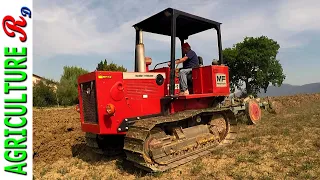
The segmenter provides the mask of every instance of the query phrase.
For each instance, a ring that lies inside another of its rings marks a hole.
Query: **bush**
[[[54,91],[54,90],[50,84],[51,83],[47,84],[46,82],[41,81],[33,86],[33,106],[40,107],[45,107],[52,106],[57,104],[56,94]]]
[[[58,87],[57,94],[58,92],[59,103],[64,106],[66,106],[73,105],[78,103],[78,95],[77,86],[75,86],[73,81],[71,80],[62,79]]]
[[[81,68],[72,66],[73,67],[66,66],[65,65],[63,74],[60,80],[60,82],[57,88],[57,93],[60,105],[66,106],[73,105],[78,103],[78,92],[77,88],[78,84],[77,85],[77,80],[80,75],[88,73],[88,71]]]

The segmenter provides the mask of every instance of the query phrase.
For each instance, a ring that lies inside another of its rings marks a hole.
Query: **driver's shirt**
[[[186,56],[189,58],[184,62],[183,63],[183,69],[185,69],[194,68],[199,66],[199,60],[197,55],[193,50],[189,50],[186,54]]]

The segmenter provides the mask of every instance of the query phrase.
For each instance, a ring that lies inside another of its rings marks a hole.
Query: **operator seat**
[[[192,89],[193,85],[192,78],[192,70],[187,76],[187,82],[190,95],[191,94],[193,94]],[[199,62],[199,67],[202,67],[203,65],[203,58],[200,56],[198,56]]]
[[[203,58],[200,56],[198,56],[199,61],[199,65],[200,67],[203,66]]]

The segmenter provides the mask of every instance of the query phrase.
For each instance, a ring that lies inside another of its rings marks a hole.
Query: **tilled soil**
[[[74,146],[84,143],[84,134],[81,129],[79,118],[79,114],[75,112],[74,108],[58,108],[54,109],[35,109],[33,112],[33,134],[34,162],[36,163],[42,161],[49,163],[51,163],[65,157],[72,157],[73,153],[79,150],[79,146]]]
[[[85,133],[81,131],[80,119],[78,114],[73,106],[68,108],[59,108],[37,109],[33,109],[33,148],[34,152],[33,156],[34,168],[34,178],[39,179],[114,179],[120,171],[121,167],[127,165],[122,163],[119,170],[118,164],[125,158],[122,156],[118,156],[110,158],[94,153],[91,149],[86,146],[84,137]],[[131,179],[135,178],[134,171],[126,174],[133,177]],[[139,173],[143,173],[141,170]]]
[[[36,179],[157,179],[250,179],[277,179],[285,177],[288,179],[314,179],[320,176],[320,143],[318,142],[320,135],[320,94],[313,94],[309,95],[301,95],[282,97],[272,97],[271,100],[275,102],[280,110],[277,114],[270,114],[264,111],[262,121],[257,126],[243,126],[238,139],[233,146],[218,150],[206,157],[196,160],[164,173],[148,174],[134,167],[131,163],[127,162],[123,156],[118,156],[110,158],[95,154],[85,145],[84,134],[81,130],[80,124],[79,115],[74,108],[60,108],[38,109],[33,109],[33,123],[34,175]]]

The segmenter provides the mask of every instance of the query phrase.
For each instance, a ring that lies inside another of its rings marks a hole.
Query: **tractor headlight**
[[[112,104],[108,104],[106,107],[106,111],[108,115],[114,115],[115,111],[115,106]]]

